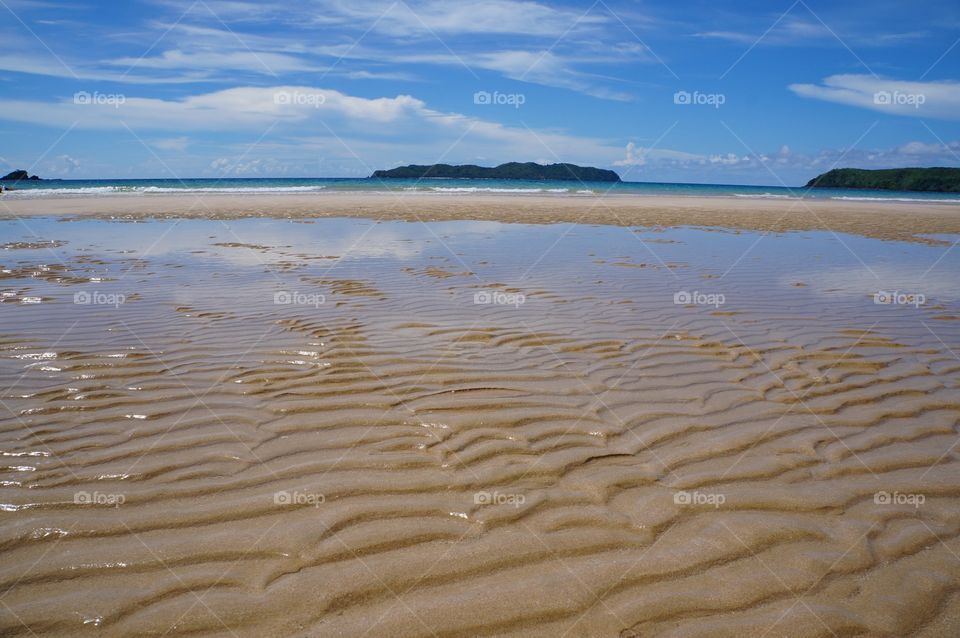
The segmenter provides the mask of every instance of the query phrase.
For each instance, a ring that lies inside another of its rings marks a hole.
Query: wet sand
[[[459,219],[531,223],[570,223],[657,227],[680,226],[701,226],[777,232],[796,230],[827,230],[884,239],[917,240],[918,235],[960,232],[960,204],[818,200],[787,200],[617,195],[591,196],[498,195],[492,194],[353,193],[330,193],[308,194],[177,195],[171,194],[26,200],[0,199],[0,216],[65,215],[134,218],[149,217],[225,219],[247,217],[311,218],[348,216],[387,220],[430,221]]]
[[[838,208],[834,220],[845,219],[871,238],[814,231],[782,234],[458,221],[417,224],[359,219],[238,219],[239,199],[205,198],[221,219],[102,221],[90,214],[165,215],[167,198],[72,200],[61,212],[81,215],[0,222],[0,505],[0,634],[12,636],[386,636],[399,637],[960,636],[960,315],[959,254],[940,245],[872,239],[882,226],[862,208]],[[509,198],[516,215],[553,222],[576,211],[565,199]],[[951,215],[924,206],[930,225],[906,223],[902,232],[955,232]],[[874,304],[877,290],[923,293],[923,304]],[[440,215],[438,199],[424,198],[416,216]],[[302,216],[340,213],[302,202]],[[784,209],[750,204],[755,220]],[[682,213],[649,210],[649,220]],[[506,202],[483,215],[508,215]],[[293,198],[276,217],[295,211]]]

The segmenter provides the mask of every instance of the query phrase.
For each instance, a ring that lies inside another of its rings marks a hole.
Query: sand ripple
[[[811,308],[793,307],[789,290],[728,316],[661,302],[675,285],[667,268],[629,270],[649,291],[647,302],[622,288],[612,266],[607,288],[584,276],[578,296],[544,281],[511,289],[485,283],[457,264],[442,269],[421,263],[377,272],[287,274],[288,280],[327,296],[322,306],[273,305],[271,292],[246,291],[244,303],[225,304],[216,291],[233,285],[229,274],[201,275],[189,300],[130,303],[121,314],[108,307],[13,307],[0,338],[2,493],[0,633],[4,635],[463,636],[948,636],[960,633],[960,485],[955,446],[960,415],[960,362],[906,315],[877,326],[838,303],[811,321]],[[183,275],[156,262],[138,275],[145,296]],[[523,306],[473,305],[479,289],[523,292]]]

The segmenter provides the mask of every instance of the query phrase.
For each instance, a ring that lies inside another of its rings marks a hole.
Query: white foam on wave
[[[318,185],[316,186],[263,187],[227,187],[219,188],[215,187],[207,188],[177,188],[147,187],[142,190],[146,193],[207,192],[214,193],[247,193],[270,192],[313,192],[323,190],[326,186]]]
[[[888,201],[911,202],[927,202],[950,203],[960,204],[960,198],[929,198],[891,197],[869,196],[834,196],[829,199],[837,200],[860,201]]]
[[[558,193],[563,193],[570,192],[565,188],[520,188],[476,187],[431,187],[429,190],[437,192],[457,192],[461,193],[484,192],[509,193],[541,193],[545,192]]]
[[[41,197],[60,194],[70,195],[91,194],[106,194],[118,192],[117,187],[107,187],[66,188],[60,189],[35,189],[13,190],[4,193],[4,198],[20,198]]]
[[[765,193],[756,194],[736,193],[735,192],[734,197],[744,198],[765,199],[787,199],[789,200],[802,199],[801,197],[789,195],[771,193],[767,192]]]
[[[317,192],[327,188],[322,185],[312,186],[254,187],[200,187],[192,188],[188,187],[126,186],[106,186],[71,188],[45,188],[16,190],[4,194],[4,198],[23,199],[65,196],[88,196],[121,194],[128,195],[170,193],[181,193],[185,194],[200,193],[224,193],[228,194],[257,193],[292,193]]]

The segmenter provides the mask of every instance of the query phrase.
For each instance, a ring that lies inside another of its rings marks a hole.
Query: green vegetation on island
[[[378,170],[373,173],[372,178],[387,179],[455,178],[466,179],[484,179],[541,180],[557,180],[601,182],[621,182],[619,175],[615,171],[590,167],[583,167],[566,163],[543,165],[531,162],[524,163],[510,162],[492,168],[473,165],[451,165],[445,164],[423,165],[410,165],[387,170]]]
[[[927,168],[880,169],[874,170],[849,168],[835,169],[818,176],[808,182],[806,187],[912,191],[935,192],[960,192],[960,168],[933,167]]]

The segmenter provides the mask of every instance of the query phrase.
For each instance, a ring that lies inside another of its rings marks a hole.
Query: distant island
[[[565,163],[542,165],[531,162],[524,163],[510,162],[492,168],[473,165],[452,165],[444,164],[422,165],[409,165],[387,170],[376,170],[371,178],[390,179],[449,178],[474,179],[498,179],[521,180],[565,180],[599,182],[621,182],[619,175],[614,171]]]
[[[850,168],[834,169],[816,177],[807,183],[807,188],[837,188],[937,192],[960,192],[960,168],[932,167],[934,168],[912,168],[871,170]]]
[[[10,181],[33,180],[41,180],[37,175],[29,176],[27,171],[23,170],[15,170],[2,177],[0,177],[0,181]]]

